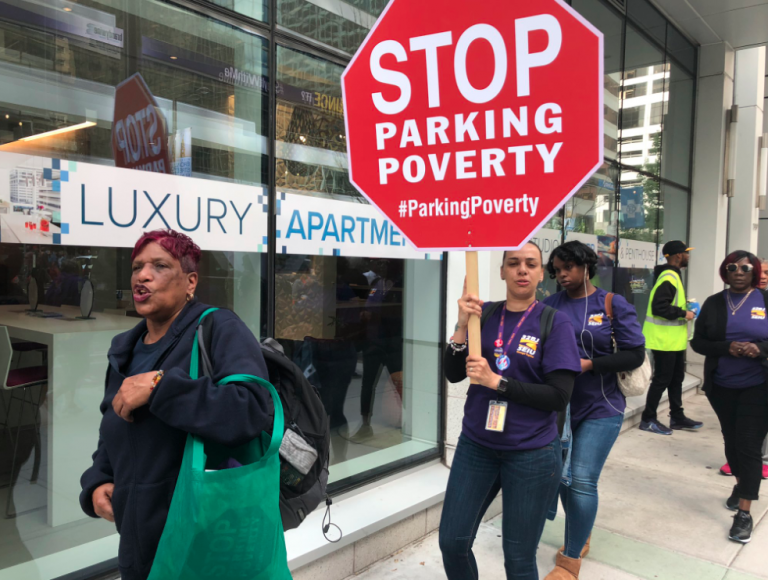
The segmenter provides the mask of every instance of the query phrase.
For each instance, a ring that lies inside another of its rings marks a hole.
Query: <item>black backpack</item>
[[[284,409],[285,423],[284,441],[280,451],[281,476],[280,497],[280,509],[284,531],[298,527],[308,515],[324,501],[330,506],[330,500],[326,494],[329,473],[330,437],[329,419],[315,386],[310,384],[301,369],[284,354],[282,346],[275,340],[270,338],[261,342],[261,350],[267,366],[270,381],[278,392]],[[204,376],[212,376],[213,366],[210,359],[212,336],[216,318],[212,315],[205,317],[197,329],[197,337],[200,350],[200,367]],[[290,437],[291,441],[318,455],[305,475],[286,459],[286,440]]]

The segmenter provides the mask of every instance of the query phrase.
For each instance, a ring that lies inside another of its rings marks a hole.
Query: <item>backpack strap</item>
[[[542,346],[550,334],[553,327],[554,317],[557,311],[553,308],[545,304],[541,315],[540,324],[540,339]]]
[[[555,314],[557,310],[547,305],[543,305],[543,309],[540,321],[540,327],[541,343],[543,344],[551,332],[553,325]],[[500,301],[494,303],[483,311],[481,319],[481,329],[488,318],[498,311],[501,306],[506,303],[504,301]]]
[[[503,304],[505,304],[505,300],[493,303],[484,310],[481,317],[481,328],[483,327],[488,318],[498,311]]]
[[[605,302],[606,314],[612,325],[613,317],[612,303],[613,301],[614,293],[609,293],[606,295]]]
[[[213,365],[210,353],[211,352],[214,317],[208,315],[219,309],[217,308],[212,308],[205,311],[200,318],[196,330],[196,345],[199,352],[199,357],[195,357],[195,350],[193,347],[192,362],[193,366],[197,363],[200,367],[201,375],[213,379]]]

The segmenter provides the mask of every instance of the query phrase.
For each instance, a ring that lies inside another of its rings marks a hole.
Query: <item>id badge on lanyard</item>
[[[489,401],[489,407],[485,429],[489,431],[498,432],[503,432],[504,430],[507,413],[507,402],[501,401]]]
[[[507,353],[514,341],[515,337],[528,316],[539,302],[535,300],[528,308],[523,315],[516,326],[507,343],[506,348],[504,348],[503,335],[506,311],[506,306],[502,310],[499,328],[498,337],[494,344],[494,355],[496,358],[496,365],[499,370],[503,371],[510,367],[511,361]],[[489,402],[489,407],[485,429],[489,431],[502,433],[504,430],[508,407],[508,403],[504,401],[495,401],[493,400]]]

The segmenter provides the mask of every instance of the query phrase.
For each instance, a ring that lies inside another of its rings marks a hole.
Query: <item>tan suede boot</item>
[[[585,558],[588,554],[590,550],[591,534],[581,552],[581,559]],[[560,550],[559,551],[564,553],[565,549],[565,546],[561,546]]]
[[[580,568],[582,560],[568,558],[559,552],[556,558],[556,566],[552,572],[546,576],[544,580],[578,580]]]

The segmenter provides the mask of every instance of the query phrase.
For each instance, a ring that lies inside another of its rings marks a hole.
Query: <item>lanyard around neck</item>
[[[539,301],[535,300],[527,309],[515,328],[507,343],[506,347],[503,351],[499,352],[500,347],[503,342],[503,335],[506,310],[506,303],[502,310],[497,342],[497,352],[499,356],[505,355],[508,353],[509,349],[512,344],[517,333],[529,315],[538,303]]]

